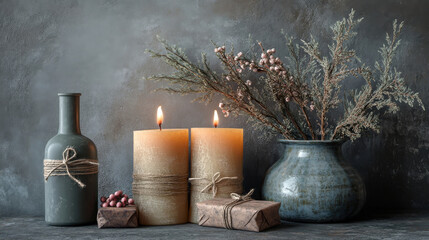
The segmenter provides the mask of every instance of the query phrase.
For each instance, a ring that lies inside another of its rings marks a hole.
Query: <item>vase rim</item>
[[[81,93],[58,93],[58,96],[81,96]]]
[[[346,140],[294,140],[282,139],[278,139],[277,142],[287,144],[295,144],[312,145],[316,144],[327,145],[339,145],[343,144]]]

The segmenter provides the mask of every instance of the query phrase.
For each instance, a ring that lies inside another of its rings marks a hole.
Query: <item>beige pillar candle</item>
[[[206,191],[201,193],[200,191],[212,181],[212,177],[218,172],[220,173],[218,180],[220,180],[224,177],[235,177],[238,179],[224,179],[216,184],[217,190],[216,197],[229,198],[232,192],[242,194],[242,183],[243,177],[242,173],[243,165],[243,129],[221,128],[191,128],[191,178],[198,178],[195,180],[191,180],[190,206],[189,221],[193,223],[198,223],[198,216],[196,203],[213,198],[213,189],[209,187]],[[217,121],[213,124],[217,127]]]
[[[139,225],[165,225],[186,223],[188,218],[188,202],[187,181],[189,164],[188,163],[188,129],[161,129],[151,130],[134,131],[134,166],[133,196],[139,212]],[[161,127],[162,120],[158,123]]]

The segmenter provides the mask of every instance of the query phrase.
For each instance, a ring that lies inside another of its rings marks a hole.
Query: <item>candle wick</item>
[[[159,124],[159,128],[161,132],[162,129],[162,124]]]

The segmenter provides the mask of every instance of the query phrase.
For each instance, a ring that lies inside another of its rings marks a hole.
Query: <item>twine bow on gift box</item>
[[[240,204],[253,200],[251,197],[255,189],[251,189],[248,193],[244,195],[240,195],[236,193],[232,193],[230,194],[232,199],[234,199],[233,201],[229,203],[224,205],[223,210],[223,216],[224,224],[225,228],[229,229],[233,229],[232,222],[232,208]]]
[[[248,193],[244,195],[240,195],[236,193],[232,193],[230,194],[231,198],[237,201],[248,201],[252,200],[251,196],[254,192],[254,189],[251,189]]]
[[[216,196],[218,191],[218,187],[217,184],[219,185],[222,181],[227,180],[238,180],[238,177],[234,176],[235,177],[220,177],[220,172],[216,172],[212,177],[212,179],[211,180],[207,178],[189,178],[189,181],[193,181],[200,180],[207,182],[210,182],[200,191],[201,193],[206,192],[212,191],[212,196],[214,197]]]
[[[63,152],[63,159],[59,160],[45,159],[44,162],[44,177],[46,182],[50,176],[62,176],[67,175],[74,181],[82,188],[86,187],[86,185],[72,175],[86,175],[98,173],[98,160],[94,159],[80,159],[72,160],[77,156],[76,150],[72,147],[67,147]]]

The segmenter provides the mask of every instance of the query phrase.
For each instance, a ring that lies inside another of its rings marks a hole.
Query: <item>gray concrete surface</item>
[[[247,1],[214,0],[162,1],[70,0],[62,1],[0,0],[0,216],[43,215],[43,191],[42,164],[45,143],[57,132],[58,106],[57,92],[82,92],[81,105],[81,132],[96,142],[100,159],[99,194],[105,194],[121,188],[131,193],[132,157],[132,130],[156,128],[155,117],[156,107],[162,104],[165,114],[165,128],[211,127],[212,110],[218,106],[216,102],[206,106],[190,102],[191,97],[185,97],[150,93],[159,84],[144,82],[141,78],[148,75],[171,71],[166,66],[148,57],[143,51],[147,48],[160,49],[154,37],[157,34],[184,47],[190,58],[199,57],[201,51],[207,51],[214,62],[210,40],[243,49],[248,45],[244,42],[249,33],[269,47],[276,47],[280,56],[285,54],[284,42],[280,32],[282,28],[300,38],[308,39],[311,32],[325,47],[330,38],[328,26],[344,16],[353,8],[365,19],[358,29],[359,35],[355,43],[360,56],[372,66],[377,56],[377,49],[384,41],[384,33],[391,30],[391,22],[396,18],[406,21],[402,47],[395,60],[396,66],[403,71],[410,87],[420,91],[424,103],[429,108],[428,58],[429,54],[429,1],[399,1],[347,0],[305,1]],[[421,110],[405,107],[397,116],[385,115],[381,135],[369,134],[353,144],[347,143],[344,147],[345,155],[360,172],[368,187],[368,208],[427,208],[429,204],[429,115]],[[279,156],[274,136],[270,141],[260,141],[257,134],[243,119],[221,118],[220,127],[243,127],[245,131],[244,185],[246,189],[256,188],[255,198],[259,197],[265,171]],[[361,83],[346,82],[347,88]]]
[[[429,238],[429,212],[424,213],[411,213],[371,215],[369,219],[362,219],[347,223],[329,224],[309,224],[285,222],[281,225],[263,232],[258,233],[235,230],[228,230],[219,228],[201,227],[197,225],[191,224],[168,226],[143,227],[126,229],[98,229],[96,225],[75,227],[54,227],[46,225],[42,218],[38,217],[34,218],[14,217],[0,218],[0,239],[39,239],[43,240],[58,239],[179,239],[187,240],[192,239],[250,239],[254,240],[263,239],[348,239],[363,239],[367,240],[376,239],[404,239],[423,240]]]

